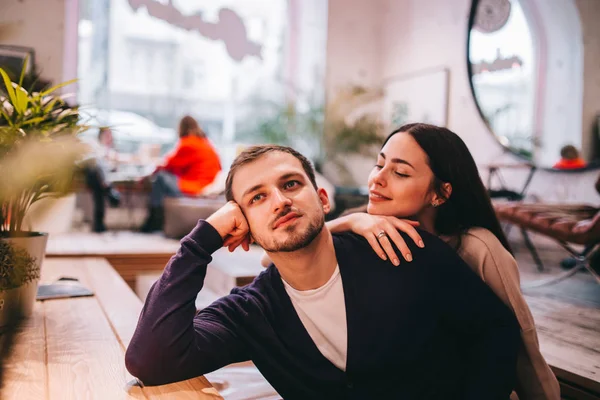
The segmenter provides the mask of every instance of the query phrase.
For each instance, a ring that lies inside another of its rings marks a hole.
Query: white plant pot
[[[23,222],[23,228],[35,232],[45,232],[50,234],[65,233],[71,230],[73,220],[76,207],[76,195],[72,193],[65,196],[59,197],[48,197],[34,203],[27,212]]]
[[[21,318],[30,316],[32,312],[36,297],[39,278],[17,288],[6,290],[0,290],[0,328],[4,327],[11,324],[15,318]],[[8,241],[12,246],[24,248],[35,261],[35,267],[40,270],[44,259],[48,237],[48,233],[32,233],[28,236],[5,238],[0,238],[0,241]]]

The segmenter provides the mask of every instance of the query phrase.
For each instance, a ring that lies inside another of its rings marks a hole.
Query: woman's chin
[[[408,217],[415,214],[414,210],[401,207],[396,203],[389,201],[385,202],[369,202],[367,206],[367,213],[373,215],[390,216],[394,216],[398,218],[407,218],[412,219],[415,217]]]
[[[368,213],[372,215],[387,215],[386,212],[386,207],[385,207],[380,204],[369,202],[367,206],[367,213]]]

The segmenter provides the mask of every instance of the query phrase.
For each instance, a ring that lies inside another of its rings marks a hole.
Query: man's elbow
[[[160,363],[143,356],[141,352],[135,350],[130,346],[127,350],[125,356],[125,365],[130,374],[137,378],[145,385],[158,385],[168,383],[164,380],[164,376],[159,369]],[[146,354],[151,354],[151,352],[146,352]],[[161,374],[163,378],[161,380]]]

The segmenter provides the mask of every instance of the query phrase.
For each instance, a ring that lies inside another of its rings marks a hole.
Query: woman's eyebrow
[[[414,166],[407,161],[403,159],[397,158],[392,158],[390,161],[390,162],[400,164],[404,164],[409,166],[414,169],[415,169]],[[384,153],[382,152],[380,152],[380,156],[385,159],[386,159],[386,157]]]

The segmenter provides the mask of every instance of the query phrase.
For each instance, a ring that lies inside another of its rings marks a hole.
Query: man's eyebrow
[[[279,181],[288,179],[294,177],[299,178],[297,177],[304,178],[302,174],[298,172],[292,172],[282,175],[279,179]]]
[[[292,173],[287,173],[278,178],[278,181],[281,181],[286,180],[293,177],[299,178],[303,178],[302,174],[298,172],[290,172]],[[242,195],[242,199],[247,196],[247,195],[260,189],[266,186],[262,183],[259,184],[255,185],[245,191]]]
[[[248,189],[243,193],[242,198],[243,198],[248,195],[248,194],[258,190],[264,186],[262,183],[260,184],[258,184]]]
[[[414,166],[407,161],[403,159],[397,158],[392,158],[390,161],[390,162],[400,164],[404,164],[409,166],[414,169],[415,169]],[[385,159],[386,159],[386,157],[384,153],[382,152],[380,152],[380,156]]]

